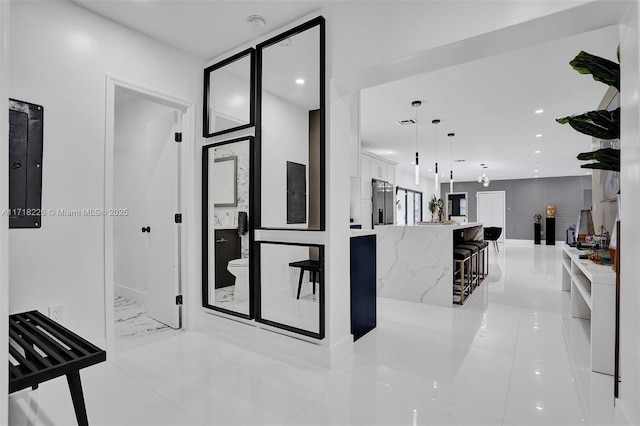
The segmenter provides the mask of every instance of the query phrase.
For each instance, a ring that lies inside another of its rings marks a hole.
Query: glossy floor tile
[[[295,360],[276,359],[245,344],[240,345],[219,334],[189,331],[112,354],[109,361],[81,371],[90,423],[98,425],[588,425],[613,425],[613,377],[589,371],[589,321],[569,317],[569,294],[560,290],[560,247],[506,241],[498,253],[490,252],[490,275],[464,305],[448,308],[378,298],[378,327],[355,343],[353,354],[340,359],[332,370]],[[42,384],[38,390],[17,392],[9,398],[11,425],[66,425],[76,423],[65,378],[61,378]]]

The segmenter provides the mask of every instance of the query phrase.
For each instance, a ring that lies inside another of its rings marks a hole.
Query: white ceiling
[[[465,159],[460,163],[453,163],[455,181],[472,181],[480,175],[480,163],[488,165],[487,174],[493,180],[541,177],[585,175],[588,171],[579,167],[582,162],[575,159],[577,153],[590,150],[591,138],[555,122],[556,118],[597,108],[607,90],[606,86],[574,71],[567,63],[581,50],[616,61],[615,53],[618,43],[618,27],[610,27],[497,56],[491,57],[363,90],[361,100],[361,138],[364,149],[398,162],[400,167],[412,170],[416,147],[416,125],[398,126],[395,121],[415,117],[416,109],[410,105],[413,100],[423,101],[418,110],[418,132],[421,173],[434,176],[425,169],[434,168],[436,148],[435,126],[431,123],[433,119],[441,119],[437,131],[439,171],[448,183],[451,159]],[[533,113],[539,109],[545,109],[543,114]],[[452,131],[456,137],[446,137]]]
[[[256,39],[319,9],[326,2],[310,0],[298,1],[251,1],[237,0],[233,1],[215,0],[71,0],[76,4],[200,58],[204,60],[209,60]],[[247,18],[252,15],[263,16],[267,24],[261,30],[255,31],[247,24]]]
[[[487,174],[492,180],[557,176],[585,175],[586,171],[575,158],[577,153],[590,150],[590,138],[556,123],[555,118],[596,108],[606,91],[605,86],[572,70],[568,63],[581,49],[614,60],[618,39],[618,28],[610,27],[526,49],[488,58],[363,90],[361,102],[361,136],[364,149],[398,162],[400,167],[411,169],[415,154],[415,126],[399,127],[395,121],[416,116],[410,101],[420,100],[424,103],[418,110],[421,164],[422,173],[426,175],[435,160],[435,139],[432,118],[442,119],[438,129],[438,159],[441,171],[448,181],[451,139],[445,135],[455,131],[453,159],[465,159],[464,163],[454,163],[454,176],[457,181],[475,180],[480,173],[480,163],[488,164]],[[74,3],[198,57],[205,61],[223,54],[327,5],[338,9],[341,4],[333,1],[314,1],[124,0],[75,0]],[[246,24],[247,16],[256,14],[263,16],[268,23],[262,30],[254,31]],[[535,109],[544,109],[544,114],[534,115]]]

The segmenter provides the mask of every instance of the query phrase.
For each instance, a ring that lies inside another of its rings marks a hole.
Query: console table
[[[10,343],[9,348],[9,392],[12,393],[30,387],[34,389],[41,383],[66,374],[78,425],[88,425],[86,410],[79,373],[80,369],[106,360],[106,352],[87,341],[36,310],[17,314],[10,315],[9,322]]]
[[[562,290],[571,292],[571,316],[575,318],[590,319],[591,370],[597,372],[613,375],[614,371],[615,329],[615,286],[616,274],[612,269],[611,265],[598,265],[586,259],[580,259],[578,250],[565,244],[562,248]]]

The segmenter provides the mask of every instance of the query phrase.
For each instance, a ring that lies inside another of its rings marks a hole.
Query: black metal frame
[[[204,69],[204,87],[203,110],[203,137],[207,138],[232,132],[255,126],[256,110],[256,83],[255,48],[249,48],[224,60],[210,66]],[[210,73],[245,57],[250,56],[250,90],[249,117],[249,123],[223,130],[211,133],[209,131],[209,105]]]
[[[255,138],[251,136],[247,136],[202,146],[202,301],[203,307],[228,314],[247,319],[253,319],[255,308],[254,285],[252,285],[254,258],[254,233],[253,218],[255,218],[254,193],[252,189],[255,157]],[[249,314],[242,313],[219,307],[210,304],[208,299],[209,291],[208,273],[209,269],[208,260],[209,225],[208,216],[208,169],[209,161],[208,150],[216,147],[244,141],[249,141],[249,210],[248,214],[249,218],[248,228],[249,242]]]
[[[320,224],[318,229],[300,228],[278,228],[262,227],[261,220],[262,206],[260,197],[256,197],[256,210],[257,214],[255,219],[256,229],[298,231],[324,231],[326,227],[326,135],[325,127],[326,123],[325,100],[326,85],[325,81],[326,77],[325,42],[325,17],[319,16],[257,45],[256,67],[258,77],[256,81],[256,123],[255,127],[256,147],[256,168],[254,184],[255,194],[261,194],[261,184],[262,140],[261,136],[262,112],[262,57],[264,49],[281,41],[310,29],[318,26],[320,31],[319,41],[320,69],[320,193]]]
[[[291,332],[322,340],[325,336],[325,272],[324,263],[325,265],[324,245],[320,244],[306,243],[299,243],[276,241],[257,241],[253,250],[255,264],[257,267],[252,271],[255,275],[253,280],[255,284],[255,321],[264,324]],[[295,327],[266,319],[262,317],[261,296],[261,244],[283,245],[309,247],[317,247],[319,250],[319,259],[321,267],[320,274],[320,282],[318,287],[319,301],[319,332],[315,332]]]

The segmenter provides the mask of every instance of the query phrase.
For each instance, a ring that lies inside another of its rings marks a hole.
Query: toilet
[[[234,259],[228,262],[227,269],[231,274],[235,276],[235,285],[233,297],[233,300],[240,301],[247,300],[249,295],[249,258],[241,258],[239,259]]]

